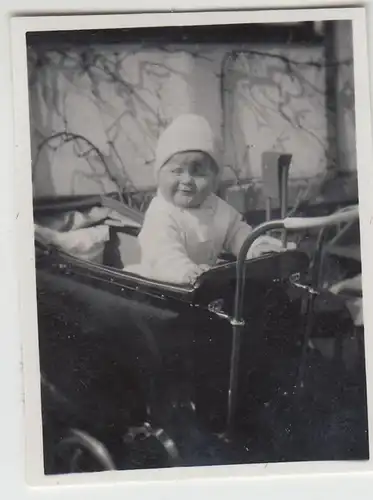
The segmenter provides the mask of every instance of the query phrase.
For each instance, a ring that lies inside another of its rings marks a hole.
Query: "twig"
[[[65,131],[61,132],[58,132],[46,138],[38,145],[37,152],[35,158],[32,163],[33,169],[33,178],[37,163],[38,163],[41,151],[45,145],[46,145],[52,140],[60,138],[66,143],[73,141],[81,140],[87,143],[90,147],[97,155],[104,166],[108,176],[118,187],[118,182],[116,178],[112,175],[104,157],[104,156],[97,146],[94,145],[90,140],[83,136],[79,134],[71,133]],[[118,195],[124,204],[124,201],[121,189],[118,189]]]

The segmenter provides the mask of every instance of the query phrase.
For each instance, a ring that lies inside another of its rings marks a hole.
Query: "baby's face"
[[[218,174],[216,167],[212,159],[206,154],[202,152],[183,152],[175,155],[159,170],[158,186],[161,193],[165,198],[176,206],[183,208],[198,208],[210,194],[216,189]]]

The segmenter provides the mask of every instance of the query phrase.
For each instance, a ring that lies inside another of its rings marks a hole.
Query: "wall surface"
[[[226,178],[246,186],[251,199],[249,205],[261,205],[260,188],[262,153],[268,150],[292,153],[293,159],[290,175],[296,192],[310,191],[310,185],[319,185],[326,172],[356,171],[353,89],[353,74],[350,23],[338,23],[334,38],[332,61],[325,46],[267,45],[169,45],[155,48],[138,45],[95,45],[76,47],[30,47],[28,52],[34,197],[44,196],[101,193],[120,189],[136,192],[152,189],[154,185],[152,166],[157,139],[162,129],[178,114],[190,111],[204,114],[220,139]],[[329,86],[334,74],[335,88]]]

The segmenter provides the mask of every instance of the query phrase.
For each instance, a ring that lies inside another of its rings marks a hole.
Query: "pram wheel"
[[[168,435],[164,429],[152,427],[149,423],[145,423],[138,427],[133,427],[128,430],[127,434],[123,437],[123,441],[127,448],[126,459],[126,468],[131,468],[135,469],[142,468],[149,468],[170,467],[180,465],[181,461],[178,448],[172,438]]]
[[[61,439],[54,447],[53,459],[55,471],[59,473],[97,472],[116,469],[114,462],[108,450],[100,441],[83,431],[76,429],[70,429],[66,436]]]

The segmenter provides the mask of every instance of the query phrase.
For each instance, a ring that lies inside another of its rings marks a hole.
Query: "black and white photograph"
[[[99,472],[263,464],[330,462],[366,463],[370,459],[369,449],[361,237],[361,214],[356,105],[358,83],[354,47],[357,23],[347,16],[334,19],[331,11],[328,16],[288,15],[288,22],[269,12],[258,23],[242,12],[226,23],[223,13],[212,23],[208,16],[156,22],[121,23],[102,28],[69,26],[69,18],[26,31],[23,42],[27,66],[17,85],[25,87],[23,122],[29,123],[22,168],[30,188],[34,283],[30,303],[35,302],[36,335],[28,334],[25,362],[35,377],[36,404],[27,411],[40,416],[40,428],[34,428],[32,442],[40,438],[44,476]]]

